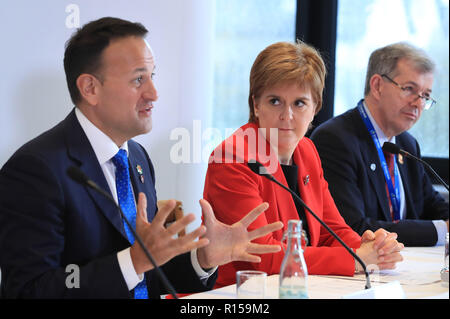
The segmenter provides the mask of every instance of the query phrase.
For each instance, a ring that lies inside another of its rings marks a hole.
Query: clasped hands
[[[200,200],[204,224],[182,237],[174,238],[175,235],[196,219],[193,213],[187,214],[166,228],[164,224],[169,214],[176,205],[175,201],[171,200],[159,210],[151,223],[147,221],[147,203],[145,194],[139,193],[136,221],[136,232],[141,236],[144,243],[158,265],[162,265],[178,255],[197,249],[197,257],[200,266],[205,269],[211,268],[235,261],[260,262],[260,257],[253,254],[275,253],[281,250],[280,245],[263,245],[250,242],[255,239],[266,235],[283,227],[282,222],[275,222],[249,232],[247,228],[259,215],[267,209],[269,205],[265,203],[259,205],[251,211],[239,221],[231,226],[220,222],[215,217],[211,206],[205,199]],[[152,269],[153,265],[148,261],[139,243],[136,240],[129,251],[137,274],[141,274]]]
[[[403,259],[400,252],[405,246],[397,241],[397,234],[389,232],[383,229],[378,229],[375,233],[369,230],[364,232],[361,238],[361,246],[356,250],[356,254],[363,260],[366,265],[376,265],[379,270],[388,269],[394,269],[397,262],[401,262]],[[355,268],[355,272],[359,272],[363,271],[362,266],[356,261]]]

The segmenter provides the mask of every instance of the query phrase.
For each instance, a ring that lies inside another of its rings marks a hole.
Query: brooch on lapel
[[[398,154],[398,163],[400,164],[404,164],[403,154],[402,156],[402,154]]]
[[[140,165],[137,165],[136,168],[137,172],[138,172],[141,183],[144,183],[143,169],[142,168]]]
[[[310,177],[311,176],[307,175],[303,178],[303,181],[305,186],[309,183]]]

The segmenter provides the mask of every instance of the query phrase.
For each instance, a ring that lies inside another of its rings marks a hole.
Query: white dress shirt
[[[106,179],[114,199],[118,204],[118,201],[115,178],[115,166],[111,160],[117,153],[120,149],[124,149],[128,153],[128,142],[125,142],[120,148],[104,133],[91,122],[86,117],[78,108],[75,108],[75,114],[93,149]],[[143,274],[137,274],[134,268],[130,254],[130,247],[129,247],[117,253],[118,262],[128,288],[130,290],[134,289],[139,282],[144,278]],[[191,259],[192,265],[197,274],[202,281],[206,281],[215,271],[217,267],[207,272],[202,269],[198,262],[196,250],[191,250]]]
[[[366,112],[376,132],[379,141],[381,146],[386,142],[390,142],[395,144],[395,136],[390,139],[389,140],[373,118],[364,100],[363,105]],[[445,221],[441,220],[432,220],[433,223],[436,229],[438,236],[438,240],[436,245],[443,245],[445,241],[445,236],[447,232],[447,226]],[[402,180],[400,170],[398,170],[399,181],[400,199],[400,220],[405,219],[406,211],[406,205],[405,194]]]

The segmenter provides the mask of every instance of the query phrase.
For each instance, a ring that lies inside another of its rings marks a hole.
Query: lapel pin
[[[304,181],[304,185],[307,185],[309,183],[310,177],[311,176],[307,175],[304,177],[303,183]]]
[[[404,164],[404,160],[402,154],[398,154],[398,163],[400,164]]]
[[[377,164],[373,163],[370,165],[370,169],[373,171],[377,170],[376,169],[376,165]]]
[[[137,165],[136,168],[137,172],[138,172],[141,183],[144,183],[143,169],[142,168],[140,165]]]

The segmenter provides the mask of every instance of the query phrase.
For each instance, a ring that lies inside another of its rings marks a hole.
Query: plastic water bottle
[[[289,220],[287,231],[284,233],[282,241],[287,240],[287,248],[281,266],[279,278],[279,299],[304,299],[308,298],[307,287],[307,278],[308,276],[306,264],[304,258],[301,244],[302,234],[302,222],[299,220]]]

